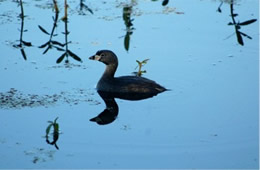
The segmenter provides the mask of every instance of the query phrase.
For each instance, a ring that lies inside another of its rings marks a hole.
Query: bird
[[[94,55],[88,58],[91,60],[95,60],[104,63],[106,66],[105,70],[103,74],[98,82],[96,87],[97,91],[116,94],[120,94],[121,97],[123,93],[124,94],[128,94],[131,99],[131,96],[136,96],[140,95],[145,97],[146,99],[146,96],[151,97],[168,90],[154,81],[147,78],[142,77],[138,76],[125,76],[115,77],[115,73],[117,69],[118,65],[118,59],[115,53],[110,50],[98,50],[95,55]]]

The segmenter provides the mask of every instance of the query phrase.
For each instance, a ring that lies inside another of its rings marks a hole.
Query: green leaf
[[[38,24],[39,29],[44,33],[48,35],[50,35],[44,28],[39,25]]]
[[[53,124],[49,124],[47,128],[46,129],[46,136],[48,136],[51,128]]]
[[[127,32],[126,36],[125,34],[124,42],[124,46],[127,52],[129,50],[130,42],[130,34]]]
[[[58,58],[56,62],[57,64],[61,63],[64,58],[65,58],[66,54],[66,52],[64,53]]]
[[[150,59],[146,59],[141,62],[144,64],[146,64],[149,60]]]
[[[72,53],[69,49],[68,51],[68,54],[74,59],[80,62],[82,62],[81,58],[79,58],[76,54]]]
[[[58,116],[54,121],[55,124],[58,119]]]
[[[54,133],[58,133],[59,131],[59,124],[57,123],[55,123],[53,124],[54,128]]]

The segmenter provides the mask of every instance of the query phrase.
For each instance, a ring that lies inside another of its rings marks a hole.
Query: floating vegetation
[[[63,64],[65,65],[56,65],[49,67],[48,68],[48,69],[52,69],[65,68],[70,70],[71,69],[76,68],[87,69],[87,67],[85,65],[81,64],[67,63]]]
[[[27,107],[33,108],[36,107],[47,107],[54,106],[60,103],[65,103],[71,105],[76,105],[83,102],[87,102],[96,105],[100,104],[101,103],[91,98],[90,96],[94,94],[90,93],[83,89],[77,89],[70,93],[68,92],[61,92],[57,94],[53,94],[51,95],[47,94],[45,95],[29,94],[25,94],[20,91],[16,90],[18,89],[11,88],[9,91],[5,92],[0,92],[0,109],[19,109]]]
[[[164,14],[168,14],[172,13],[179,14],[184,14],[184,12],[177,11],[177,9],[176,8],[172,8],[167,6],[167,7],[164,8],[162,12]]]
[[[12,10],[8,10],[10,11],[1,11],[4,13],[0,13],[0,25],[8,23],[10,23],[14,20],[14,16],[12,14],[15,12]]]
[[[47,162],[45,161],[53,160],[54,155],[56,151],[54,150],[46,150],[43,148],[34,148],[36,149],[24,151],[24,154],[27,156],[31,156],[33,157],[32,161],[34,164],[42,162]]]
[[[123,126],[119,129],[126,131],[131,130],[131,126],[129,125],[123,124],[125,125],[121,125]]]

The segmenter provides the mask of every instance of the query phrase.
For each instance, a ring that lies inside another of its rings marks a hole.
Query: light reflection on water
[[[21,6],[15,1],[0,1],[0,25],[1,41],[0,74],[1,78],[0,103],[1,128],[0,137],[0,168],[7,168],[258,168],[259,159],[258,152],[258,101],[259,87],[258,70],[259,31],[258,21],[242,25],[240,29],[228,23],[232,22],[230,4],[219,1],[171,1],[165,6],[159,1],[99,2],[83,1],[84,5],[80,7],[80,1],[69,2],[67,33],[64,22],[60,20],[64,15],[64,2],[58,2],[60,13],[52,37],[50,36],[55,25],[55,12],[52,1],[24,1],[24,18],[19,17]],[[119,60],[118,76],[130,74],[136,70],[137,62],[149,59],[143,69],[147,70],[143,76],[159,82],[171,90],[152,98],[134,102],[116,99],[119,113],[113,123],[101,126],[89,121],[100,113],[106,106],[102,99],[95,90],[95,85],[103,72],[104,65],[97,63],[90,63],[87,57],[101,49],[109,49],[117,53]],[[258,1],[242,1],[237,1],[233,7],[236,14],[235,21],[241,23],[258,18]],[[46,126],[57,117],[59,126],[58,150],[53,146],[46,143],[45,134]],[[52,47],[44,54],[45,48],[37,48],[52,40]],[[65,63],[67,59],[56,61],[67,51],[69,63]],[[243,46],[239,45],[238,31],[242,32]],[[77,61],[78,56],[84,63]]]

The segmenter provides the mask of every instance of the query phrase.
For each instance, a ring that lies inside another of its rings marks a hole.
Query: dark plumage
[[[116,70],[118,66],[118,61],[117,57],[112,51],[108,50],[99,50],[95,55],[90,57],[89,59],[98,61],[102,62],[107,65],[106,66],[105,72],[103,74],[97,85],[97,90],[100,91],[115,93],[123,93],[146,94],[150,94],[153,96],[166,90],[165,88],[153,81],[146,78],[135,76],[128,76],[114,77]]]

